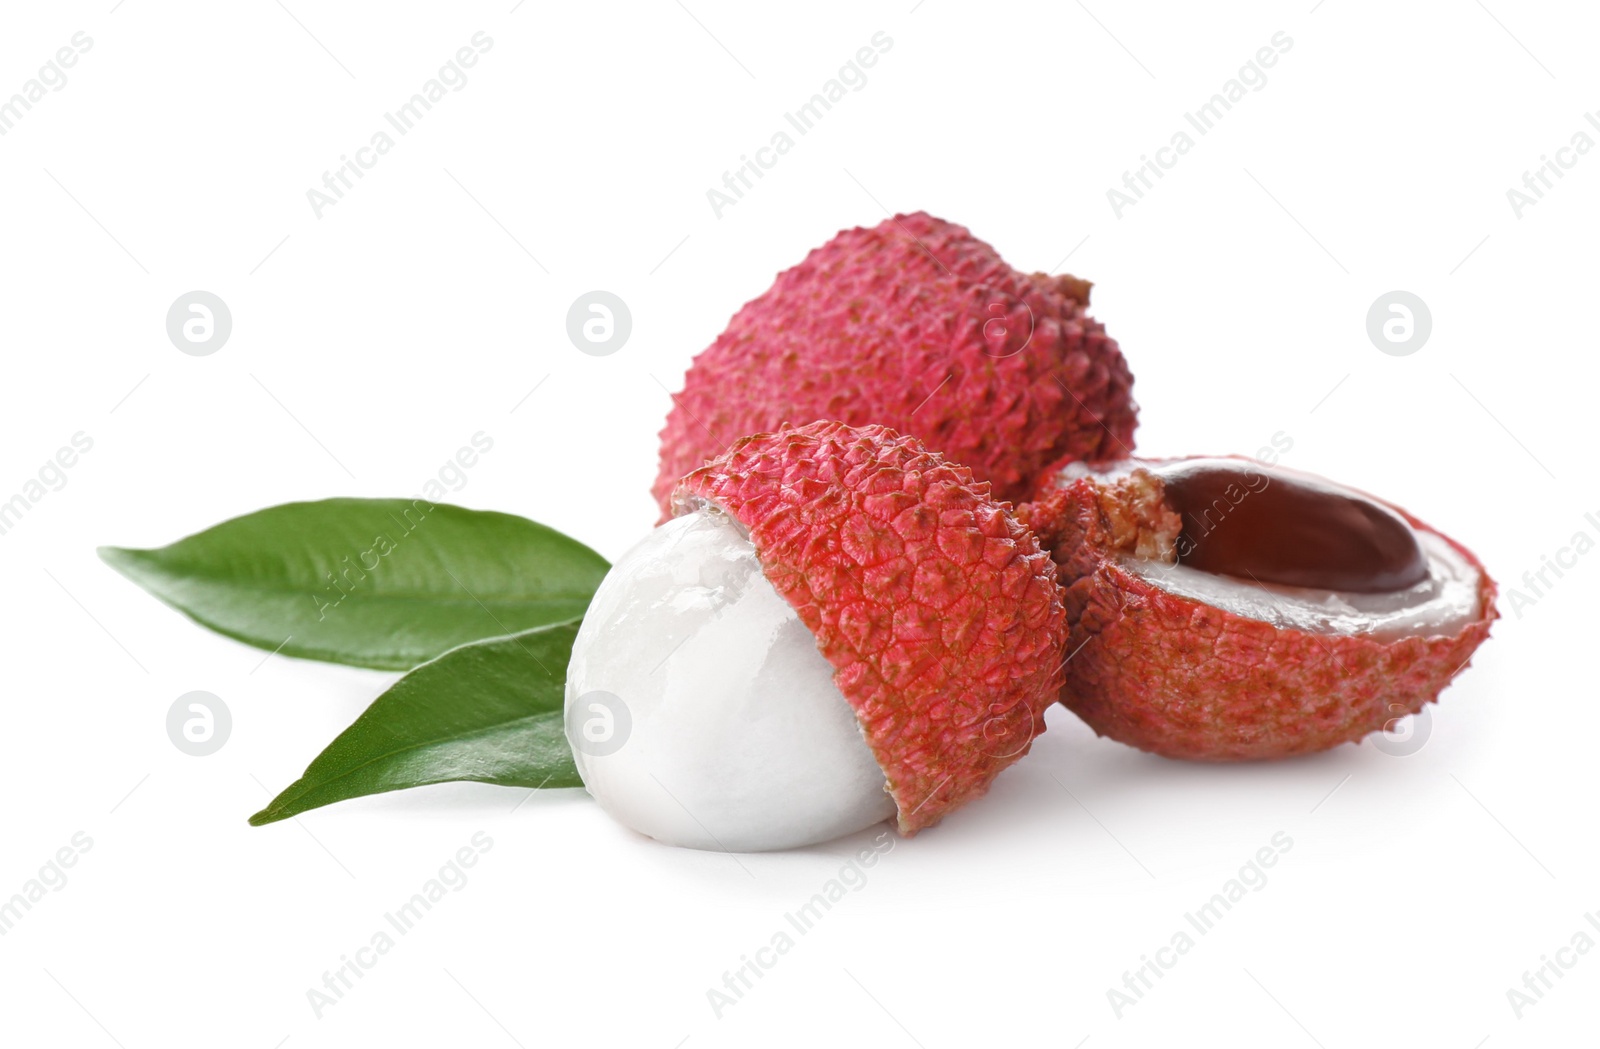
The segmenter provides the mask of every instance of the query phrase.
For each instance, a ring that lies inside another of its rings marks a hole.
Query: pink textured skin
[[[823,419],[883,425],[912,436],[992,484],[995,498],[1015,502],[1027,497],[1050,463],[1131,455],[1137,410],[1131,396],[1132,376],[1114,340],[1086,312],[1090,285],[1073,277],[1020,274],[962,227],[918,213],[843,232],[777,278],[771,289],[742,308],[716,342],[695,359],[661,434],[661,468],[653,491],[665,514],[677,479],[720,453],[740,436]]]
[[[1481,616],[1455,636],[1412,637],[1390,642],[1281,629],[1166,592],[1120,567],[1111,556],[1116,544],[1092,479],[1079,479],[1060,486],[1047,483],[1036,502],[1018,510],[1057,559],[1071,626],[1062,702],[1101,735],[1166,757],[1208,761],[1270,759],[1325,750],[1363,737],[1433,701],[1465,666],[1497,617],[1494,583],[1471,552],[1397,508],[1414,528],[1439,534],[1480,572]]]
[[[769,581],[795,608],[835,670],[835,682],[855,711],[897,804],[900,832],[909,835],[984,792],[997,773],[1023,755],[1044,727],[1043,711],[1058,697],[1066,624],[1053,564],[1036,540],[966,470],[881,426],[857,429],[831,421],[740,439],[727,454],[685,477],[674,491],[673,508],[681,515],[709,502],[745,526]]]

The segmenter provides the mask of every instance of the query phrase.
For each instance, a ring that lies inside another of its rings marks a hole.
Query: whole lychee
[[[901,833],[912,834],[985,791],[996,774],[1027,751],[1058,691],[1066,623],[1049,554],[969,472],[888,429],[821,422],[746,438],[674,487],[673,518],[619,559],[598,589],[574,644],[566,688],[567,734],[587,790],[621,823],[666,843],[734,851],[784,848],[824,841],[896,816]]]
[[[1470,551],[1395,507],[1324,479],[1247,459],[1215,458],[1069,466],[1045,486],[1034,503],[1018,510],[1057,559],[1071,626],[1062,701],[1100,734],[1167,757],[1214,761],[1272,758],[1317,751],[1357,740],[1432,702],[1469,660],[1495,619],[1495,585]]]
[[[1137,410],[1131,396],[1132,377],[1116,343],[1087,312],[1090,283],[1071,277],[1019,273],[964,228],[918,212],[894,217],[874,227],[846,230],[779,277],[768,291],[742,308],[717,340],[694,360],[661,434],[661,465],[654,492],[665,517],[677,481],[745,435],[827,418],[857,425],[880,424],[919,438],[930,448],[991,484],[994,498],[1018,503],[1030,494],[1046,467],[1069,458],[1091,460],[1131,455]]]

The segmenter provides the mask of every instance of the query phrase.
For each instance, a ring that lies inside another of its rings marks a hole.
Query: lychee
[[[1131,375],[1114,339],[1087,312],[1091,284],[1073,277],[1019,273],[964,228],[918,212],[894,217],[874,227],[846,230],[779,277],[768,291],[742,308],[717,340],[694,360],[661,434],[661,465],[654,492],[665,516],[677,481],[745,435],[828,418],[856,425],[881,424],[911,436],[991,484],[994,498],[1017,502],[1027,497],[1047,466],[1070,458],[1091,460],[1131,455],[1136,418]]]
[[[1214,761],[1272,758],[1324,750],[1384,728],[1437,698],[1489,633],[1496,586],[1470,551],[1394,506],[1312,475],[1237,457],[1069,465],[1018,513],[1053,552],[1066,593],[1070,628],[1062,701],[1100,734],[1167,757]]]
[[[996,774],[1027,751],[1058,691],[1066,627],[1061,593],[1049,555],[970,471],[883,427],[821,422],[748,437],[674,486],[674,515],[619,560],[598,589],[574,644],[566,688],[567,734],[587,790],[620,823],[667,843],[732,851],[784,848],[824,841],[896,816],[901,833],[911,834],[984,792]]]

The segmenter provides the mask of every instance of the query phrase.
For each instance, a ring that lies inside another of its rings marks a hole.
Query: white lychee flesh
[[[595,595],[574,643],[565,693],[565,726],[585,788],[614,819],[640,833],[672,845],[733,852],[789,848],[822,842],[869,827],[896,814],[884,776],[812,635],[764,575],[754,548],[738,524],[714,509],[701,509],[658,527],[614,564]]]
[[[1130,557],[1121,560],[1124,567],[1166,591],[1245,617],[1270,623],[1279,628],[1334,635],[1360,635],[1385,643],[1412,636],[1454,636],[1481,615],[1481,573],[1443,538],[1421,530],[1416,536],[1429,562],[1429,577],[1410,588],[1389,593],[1358,593],[1287,586],[1203,572],[1181,565]]]

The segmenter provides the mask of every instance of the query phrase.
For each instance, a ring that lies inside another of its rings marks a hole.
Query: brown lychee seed
[[[1168,757],[1215,761],[1274,758],[1324,750],[1381,729],[1431,703],[1466,665],[1496,617],[1495,585],[1470,551],[1393,505],[1322,478],[1239,457],[1068,465],[1018,513],[1053,553],[1066,594],[1070,629],[1062,701],[1101,735]]]
[[[1413,530],[1398,513],[1374,501],[1309,476],[1271,478],[1231,459],[1182,460],[1152,469],[1163,483],[1168,506],[1183,521],[1177,544],[1179,563],[1201,571],[1299,587],[1378,594],[1413,587],[1428,576],[1428,563]],[[1226,516],[1227,528],[1218,527]]]

